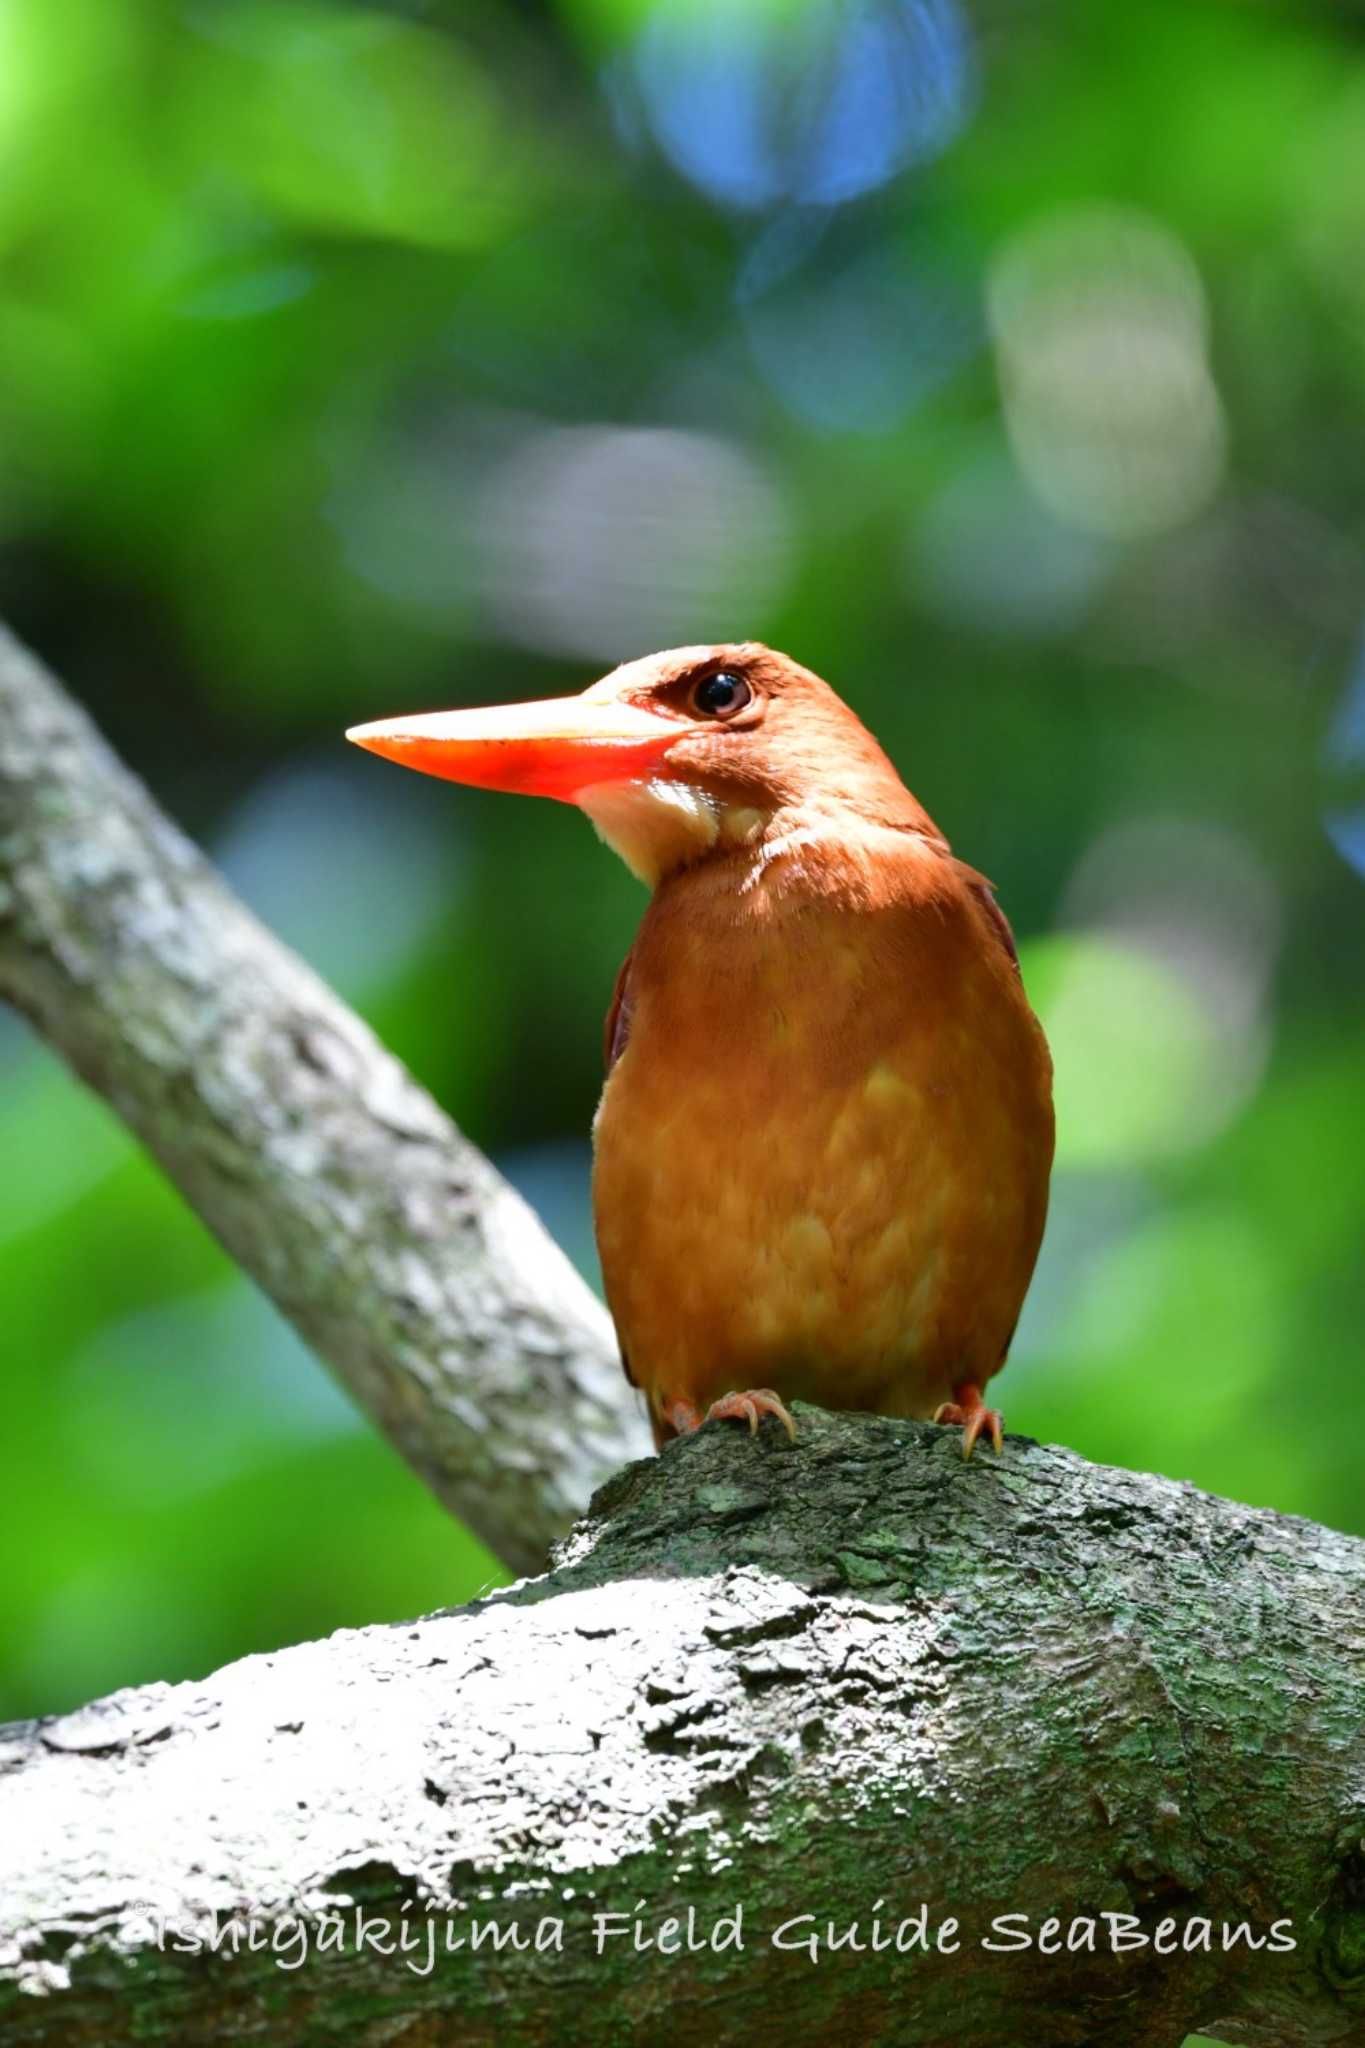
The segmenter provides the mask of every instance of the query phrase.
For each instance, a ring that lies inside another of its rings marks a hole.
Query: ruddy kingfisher
[[[593,1210],[603,1278],[628,1378],[645,1392],[658,1445],[711,1419],[775,1417],[794,1435],[789,1400],[960,1424],[967,1456],[983,1430],[1000,1450],[1003,1420],[982,1393],[1004,1362],[1043,1235],[1054,1136],[1049,1048],[1024,993],[1012,933],[986,878],[959,860],[859,718],[821,678],[779,652],[750,642],[676,649],[627,663],[575,697],[383,720],[352,729],[351,741],[411,768],[473,786],[548,796],[577,805],[653,894],[618,978],[606,1025],[606,1079],[594,1126]]]

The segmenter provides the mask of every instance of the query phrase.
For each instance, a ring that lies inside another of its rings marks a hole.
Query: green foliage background
[[[724,7],[630,1],[8,0],[0,10],[0,609],[59,667],[160,797],[515,1177],[590,1271],[586,1136],[599,1079],[599,1018],[642,898],[572,811],[431,786],[343,748],[345,725],[387,712],[575,690],[620,659],[687,638],[764,637],[826,674],[873,726],[961,853],[996,878],[1057,1054],[1061,1135],[1053,1223],[1003,1397],[1011,1427],[1365,1533],[1361,1275],[1365,808],[1365,21],[1357,8],[1213,1],[727,0]],[[373,1436],[117,1129],[13,1020],[0,1018],[0,1315],[5,1357],[0,1712],[47,1711],[126,1682],[202,1672],[235,1654],[468,1597],[496,1568]]]

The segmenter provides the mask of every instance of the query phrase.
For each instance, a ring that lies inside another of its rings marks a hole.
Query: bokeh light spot
[[[808,423],[827,430],[874,434],[894,427],[968,356],[978,341],[979,320],[964,288],[925,265],[907,273],[891,262],[873,258],[831,276],[817,273],[786,281],[741,305],[749,340],[760,370],[791,412]]]
[[[354,1001],[373,994],[415,961],[460,894],[456,825],[444,823],[438,838],[432,812],[414,801],[396,778],[382,778],[342,758],[335,763],[299,762],[279,768],[258,782],[238,806],[214,846],[215,858],[228,880],[262,920],[337,989]]]
[[[816,205],[838,205],[876,188],[913,162],[940,154],[961,128],[973,102],[971,38],[954,0],[808,0],[808,4],[780,6],[758,0],[664,0],[647,21],[635,45],[633,67],[649,125],[662,150],[684,177],[717,202],[756,209],[786,198]]]
[[[484,595],[495,627],[509,641],[534,648],[610,662],[660,646],[759,634],[787,580],[792,542],[781,496],[753,455],[719,437],[662,429],[591,427],[547,430],[529,436],[487,479],[480,506],[479,541]]]
[[[1352,675],[1329,732],[1325,750],[1328,775],[1351,792],[1344,801],[1329,802],[1324,814],[1324,829],[1339,854],[1358,874],[1365,875],[1365,801],[1359,789],[1365,774],[1365,640],[1361,641]]]
[[[1144,818],[1111,828],[1088,849],[1069,885],[1062,913],[1072,929],[1030,947],[1027,964],[1031,991],[1052,1045],[1056,1071],[1059,1166],[1079,1168],[1141,1166],[1177,1156],[1207,1143],[1243,1109],[1262,1078],[1271,1040],[1267,995],[1283,920],[1278,889],[1248,844],[1204,821]]]
[[[1222,475],[1226,438],[1222,409],[1207,360],[1205,302],[1197,269],[1181,242],[1160,223],[1136,211],[1096,206],[1056,214],[1007,243],[993,266],[988,297],[1009,432],[1021,467],[1041,499],[1061,516],[1098,532],[1126,539],[1159,533],[1190,517],[1212,498]]]

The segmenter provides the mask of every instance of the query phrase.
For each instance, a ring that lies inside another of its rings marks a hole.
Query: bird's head
[[[349,730],[350,741],[404,765],[467,785],[554,797],[578,805],[637,876],[651,885],[700,857],[757,843],[780,814],[843,811],[873,823],[928,824],[878,744],[833,690],[811,671],[757,642],[672,649],[623,665],[576,697],[382,720]]]

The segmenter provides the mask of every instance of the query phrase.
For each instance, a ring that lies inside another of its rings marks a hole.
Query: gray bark
[[[515,1569],[537,1569],[604,1476],[649,1444],[638,1402],[624,1383],[607,1314],[516,1195],[352,1013],[242,907],[34,658],[0,628],[0,991],[127,1122],[236,1260],[269,1294],[434,1491]]]
[[[921,1424],[801,1410],[798,1444],[717,1424],[619,1475],[547,1575],[460,1611],[246,1660],[201,1683],[134,1692],[0,1739],[0,1972],[33,1994],[0,1990],[0,2036],[8,2045],[256,2040],[271,2043],[602,2043],[624,2039],[995,2048],[1019,2042],[1174,2048],[1189,2030],[1270,2047],[1365,2040],[1365,1543],[1010,1437],[1003,1457],[962,1461],[956,1434]],[[783,1951],[772,1936],[800,1914],[788,1937],[909,1920],[923,1903],[933,1930],[955,1917],[957,1951]],[[690,1907],[702,1942],[742,1905],[743,1948],[666,1954],[614,1935],[595,1953],[593,1914],[636,1912],[648,1934]],[[1096,1926],[1097,1952],[991,1952],[981,1944],[1003,1914]],[[279,1952],[175,1952],[212,1930],[248,1916]],[[561,1946],[443,1951],[446,1922],[462,1938],[477,1919]],[[354,1902],[411,1934],[408,1956],[355,1945]],[[1223,1948],[1223,1924],[1263,1937],[1280,1920],[1292,1950]],[[1149,1945],[1111,1953],[1104,1913],[1123,1915]],[[429,1976],[406,1966],[424,1962],[428,1914],[439,1943]]]

